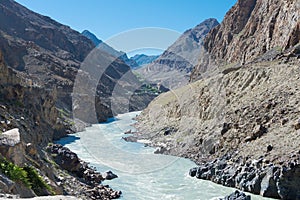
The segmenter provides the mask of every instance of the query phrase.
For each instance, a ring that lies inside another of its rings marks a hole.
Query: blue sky
[[[237,0],[85,0],[87,1],[79,0],[15,0],[30,9],[41,14],[46,15],[80,32],[86,29],[91,31],[101,39],[105,41],[113,36],[122,32],[137,28],[150,27],[157,27],[169,29],[176,31],[180,33],[195,26],[207,18],[217,18],[220,23],[225,14]]]

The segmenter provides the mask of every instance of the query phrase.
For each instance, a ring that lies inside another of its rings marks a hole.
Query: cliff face
[[[58,101],[55,102],[59,108],[71,111],[71,94],[73,82],[77,71],[80,66],[80,62],[84,60],[85,56],[94,48],[93,43],[77,32],[64,25],[58,23],[48,17],[43,16],[33,12],[13,1],[9,0],[0,1],[0,15],[1,19],[0,26],[0,48],[2,51],[5,59],[5,63],[11,68],[21,72],[19,76],[26,75],[29,80],[31,85],[48,88],[50,90],[57,88]]]
[[[218,66],[231,64],[232,65],[237,65],[249,63],[268,53],[278,54],[290,48],[299,43],[300,36],[300,5],[299,1],[295,0],[240,0],[230,10],[226,15],[221,25],[216,27],[209,33],[204,42],[204,52],[206,53],[192,72],[191,80],[197,80],[202,73],[207,70],[207,67],[213,65]]]
[[[136,137],[151,140],[153,146],[158,147],[157,152],[181,156],[191,158],[201,166],[190,171],[191,175],[203,179],[211,180],[217,183],[273,198],[294,199],[300,198],[299,181],[300,157],[298,149],[299,143],[298,136],[300,127],[299,122],[299,67],[300,63],[299,36],[299,1],[294,0],[284,1],[271,0],[267,1],[261,0],[240,0],[226,15],[224,21],[207,35],[199,60],[199,64],[194,68],[191,78],[194,82],[186,86],[161,95],[152,102],[142,113],[138,118]]]
[[[55,106],[56,99],[57,97],[55,91],[43,89],[43,88],[32,86],[29,77],[7,67],[4,63],[2,52],[0,52],[0,95],[2,108],[1,117],[2,124],[1,125],[1,131],[6,131],[12,128],[19,128],[23,134],[21,134],[21,139],[28,143],[31,142],[31,143],[38,144],[42,146],[47,144],[59,135],[64,133],[68,128],[68,124],[63,124],[59,117],[59,113]]]
[[[102,67],[97,74],[92,74],[85,76],[86,80],[83,84],[94,81],[94,90],[88,88],[90,94],[95,98],[86,103],[96,104],[96,119],[91,120],[83,115],[79,118],[90,123],[95,123],[99,121],[104,121],[108,118],[119,112],[126,112],[130,108],[136,110],[143,109],[153,97],[140,97],[138,106],[130,106],[121,96],[117,101],[118,109],[111,110],[111,97],[116,85],[118,85],[123,89],[130,84],[139,85],[138,81],[130,71],[130,67],[109,52],[102,51],[101,49],[94,51],[100,59],[89,61],[85,60],[96,46],[90,40],[78,32],[47,17],[38,14],[31,11],[11,0],[4,0],[0,2],[0,15],[1,19],[0,26],[0,50],[2,50],[6,63],[9,67],[23,73],[22,76],[27,75],[32,85],[46,88],[50,90],[55,90],[57,97],[55,104],[58,108],[66,113],[67,118],[72,117],[72,95],[75,80],[79,68],[85,63],[94,64],[89,67],[92,68]],[[127,79],[117,83],[126,73],[130,77],[130,81]],[[85,110],[82,108],[77,108],[79,104],[75,104],[76,109]],[[89,70],[84,70],[88,74]],[[128,90],[134,89],[127,87]],[[93,77],[94,75],[98,75],[98,77]],[[93,112],[89,110],[87,112]]]
[[[45,161],[47,155],[42,151],[42,147],[46,146],[50,142],[56,137],[64,133],[69,129],[69,124],[64,122],[60,117],[58,111],[55,106],[56,98],[55,91],[48,90],[31,85],[31,79],[27,76],[6,66],[2,53],[0,50],[0,137],[0,161],[3,166],[3,157],[17,165],[23,167],[27,165],[40,169],[39,173],[44,177],[48,177],[49,182],[52,186],[54,191],[61,193],[61,188],[55,183],[54,172],[50,170],[51,167]],[[4,175],[5,173],[1,171],[0,176],[1,188],[1,192],[13,194],[18,194],[22,197],[32,197],[37,194],[42,195],[49,195],[51,190],[46,190],[34,191],[18,181],[14,181]]]
[[[174,89],[187,84],[189,79],[189,76],[194,66],[198,61],[198,57],[201,51],[201,48],[203,44],[203,40],[208,32],[213,28],[219,24],[216,19],[208,19],[191,29],[187,30],[157,59],[152,63],[136,70],[140,75],[150,82],[159,83],[170,89]]]
[[[0,181],[1,195],[10,198],[19,197],[24,198],[57,194],[74,195],[81,199],[85,199],[98,196],[107,199],[111,199],[119,197],[121,193],[113,190],[107,186],[99,185],[100,182],[104,180],[101,174],[88,166],[88,164],[78,158],[76,154],[67,149],[57,145],[55,151],[50,151],[46,153],[46,146],[52,143],[53,139],[58,139],[67,132],[71,132],[71,121],[67,121],[63,116],[64,112],[56,108],[57,94],[55,89],[51,90],[39,86],[33,85],[29,75],[6,66],[1,50],[0,52],[0,162],[1,166],[0,171]],[[93,193],[87,191],[92,188]]]

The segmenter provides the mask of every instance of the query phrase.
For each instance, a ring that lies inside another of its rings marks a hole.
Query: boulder
[[[299,130],[300,128],[300,119],[294,124],[294,128],[297,130]]]
[[[282,167],[281,171],[281,175],[279,179],[278,186],[278,192],[281,199],[300,199],[300,164],[298,164],[291,168]]]
[[[278,193],[277,184],[276,186],[277,178],[278,177],[274,176],[275,172],[279,169],[276,167],[270,167],[270,168],[267,172],[263,179],[262,178],[261,184],[260,195],[265,197],[269,197],[279,199],[280,197]]]
[[[131,134],[132,132],[132,130],[130,129],[126,131],[125,130],[124,134]]]
[[[56,144],[54,144],[47,147],[47,151],[50,152],[53,156],[56,163],[62,167],[62,168],[71,172],[78,172],[81,166],[79,159],[76,153],[75,153],[71,151],[67,148],[62,146],[63,145]]]
[[[8,131],[4,132],[0,135],[0,154],[17,165],[23,165],[25,162],[25,157],[24,159],[25,152],[25,148],[22,142],[21,141],[20,136],[19,129],[15,128]]]
[[[235,192],[223,198],[219,199],[220,200],[251,200],[251,196],[250,195],[246,195],[246,194],[237,190]]]
[[[4,175],[0,173],[0,184],[1,192],[7,193],[11,193],[12,190],[15,185],[15,183],[14,182]]]
[[[26,153],[31,156],[36,156],[37,154],[37,150],[33,144],[31,143],[27,143],[26,146]]]
[[[272,145],[268,145],[267,148],[267,149],[268,152],[272,151],[273,147]]]
[[[197,172],[198,167],[197,169],[197,167],[190,169],[189,174],[191,177],[195,177]]]
[[[108,171],[104,172],[102,176],[103,176],[103,178],[107,180],[111,180],[115,178],[118,178],[118,176],[112,172],[111,171]]]
[[[123,140],[127,142],[137,142],[137,137],[135,136],[129,136],[127,137],[122,137]]]

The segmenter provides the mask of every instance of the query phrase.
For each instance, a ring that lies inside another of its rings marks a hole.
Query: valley
[[[79,199],[230,199],[227,195],[236,196],[232,199],[300,199],[300,86],[300,0],[237,0],[221,21],[210,16],[192,28],[185,31],[170,45],[165,47],[161,55],[148,55],[142,52],[132,56],[121,49],[115,49],[89,30],[95,30],[88,25],[80,32],[49,17],[34,12],[13,0],[0,0],[0,198],[28,198]],[[128,45],[136,41],[124,38]],[[141,49],[154,48],[144,45]],[[148,40],[157,38],[149,35]]]

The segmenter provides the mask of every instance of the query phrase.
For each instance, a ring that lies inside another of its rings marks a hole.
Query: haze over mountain
[[[131,57],[130,58],[130,59],[135,61],[138,65],[139,67],[144,65],[149,64],[156,60],[159,56],[160,55],[149,55],[141,54],[137,54]]]
[[[203,44],[203,40],[208,32],[213,28],[219,24],[216,19],[208,19],[195,27],[186,31],[158,58],[153,62],[137,70],[137,74],[138,73],[147,80],[152,82],[159,83],[163,85],[168,88],[174,89],[187,84],[189,80],[189,76],[194,66],[197,64],[199,55]]]
[[[94,44],[98,48],[122,60],[129,66],[133,69],[135,69],[143,65],[148,64],[154,61],[159,56],[150,56],[143,54],[135,54],[137,55],[130,57],[132,58],[128,58],[127,54],[124,52],[116,50],[101,40],[97,38],[97,36],[87,30],[85,30],[81,33],[85,36],[91,40]]]
[[[82,33],[83,35],[92,41],[97,48],[117,58],[119,58],[125,62],[126,64],[132,68],[134,68],[138,67],[138,64],[133,59],[129,59],[126,53],[121,51],[116,50],[110,46],[106,44],[106,43],[99,39],[92,33],[87,30],[84,30]]]

